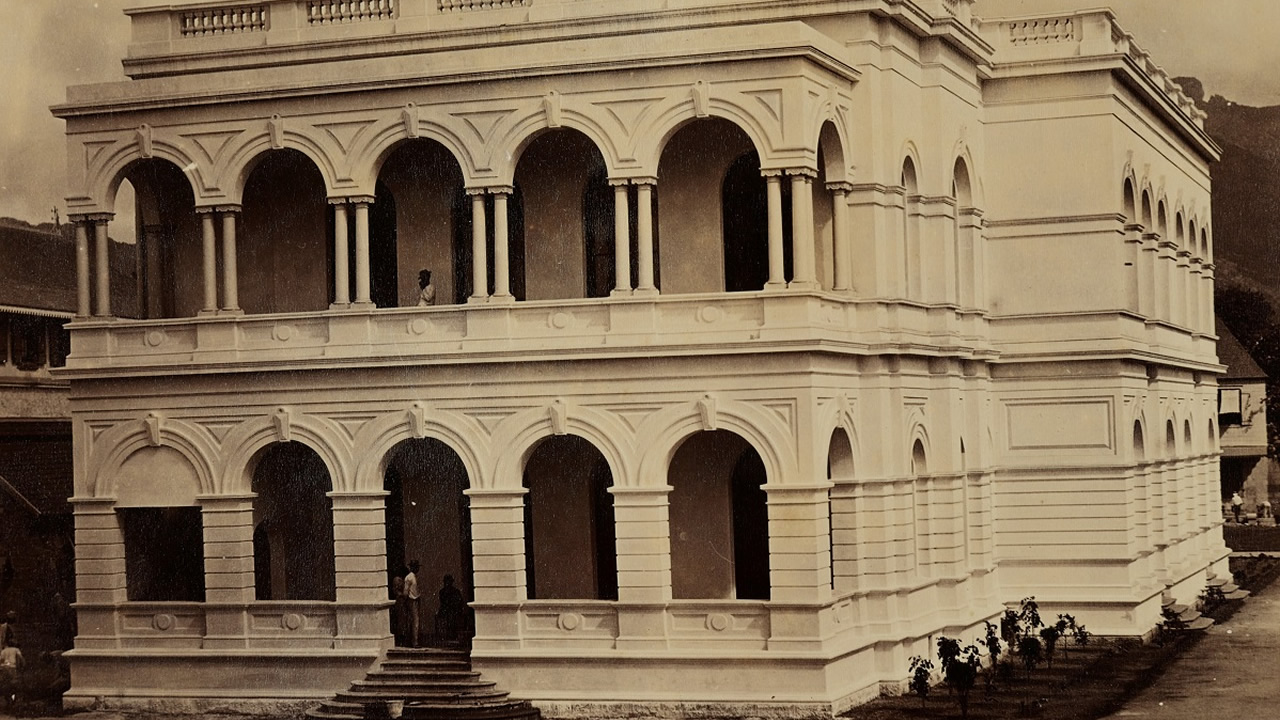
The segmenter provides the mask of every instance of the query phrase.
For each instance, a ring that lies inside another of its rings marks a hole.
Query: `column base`
[[[209,317],[216,316],[220,311],[216,308],[205,308],[207,309],[202,309],[197,312],[197,317]]]
[[[655,287],[650,287],[648,288],[637,288],[632,291],[632,296],[636,297],[652,298],[660,296],[660,291]]]
[[[812,281],[792,281],[787,284],[787,289],[792,290],[800,290],[805,291],[820,290],[821,288],[819,282],[810,280]]]
[[[770,281],[764,285],[763,290],[767,292],[779,292],[785,290],[787,287],[787,283],[779,281],[778,282]]]
[[[351,302],[341,303],[330,303],[329,308],[331,310],[347,310],[351,309]]]
[[[483,295],[473,295],[468,297],[466,302],[470,305],[481,304],[485,304],[489,302],[491,296]]]
[[[359,310],[370,311],[376,309],[376,305],[371,301],[358,301],[350,303],[350,308],[353,310]]]
[[[630,289],[615,289],[610,292],[610,298],[627,298],[633,296],[633,291]]]
[[[217,315],[240,316],[245,314],[242,308],[236,307],[231,308],[224,308],[217,311]]]
[[[488,302],[494,304],[512,304],[516,302],[516,299],[513,295],[509,294],[495,294],[488,299]]]

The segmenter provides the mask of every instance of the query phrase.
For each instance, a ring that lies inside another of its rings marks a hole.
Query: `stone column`
[[[494,293],[492,300],[496,302],[511,302],[515,300],[510,291],[509,246],[509,231],[508,198],[514,192],[512,187],[491,188],[494,200]]]
[[[391,644],[389,611],[392,602],[388,599],[385,528],[385,491],[367,492],[328,492],[333,504],[335,579],[339,630],[335,645],[339,648],[358,648],[385,647]]]
[[[95,273],[97,301],[96,306],[96,315],[102,317],[111,317],[110,288],[110,270],[108,224],[113,215],[108,213],[89,216],[94,225],[96,255],[95,260]]]
[[[482,188],[471,188],[466,191],[471,197],[472,219],[472,276],[473,290],[468,302],[486,302],[489,294],[488,290],[487,269],[488,264],[486,238],[487,233],[486,220],[485,198],[486,190]]]
[[[1201,297],[1203,288],[1202,278],[1203,274],[1203,260],[1199,257],[1193,257],[1188,278],[1188,322],[1193,331],[1205,333],[1213,332],[1211,328],[1206,328],[1203,324],[1203,314],[1201,309],[1203,304]]]
[[[1213,332],[1215,325],[1213,284],[1215,275],[1215,265],[1206,259],[1202,269],[1201,279],[1204,284],[1201,300],[1202,325],[1207,333]]]
[[[355,304],[367,307],[371,306],[369,230],[369,207],[374,198],[366,197],[351,198],[355,208],[355,242],[356,246],[355,259],[355,279],[356,283],[355,294]]]
[[[669,506],[670,486],[635,488],[615,485],[608,490],[613,495],[616,529],[618,600],[625,608],[620,607],[618,649],[664,648],[665,643],[665,604],[671,600],[671,572]]]
[[[74,216],[75,228],[75,244],[77,283],[77,316],[81,318],[89,317],[91,313],[91,291],[88,231],[89,221],[80,216]]]
[[[848,223],[848,195],[852,190],[852,184],[844,182],[838,182],[825,185],[832,195],[832,224],[834,256],[833,290],[838,291],[849,291],[852,287],[852,266],[853,254]]]
[[[804,168],[788,170],[791,181],[793,279],[787,287],[798,289],[817,289],[814,236],[813,215],[812,181],[816,176],[815,172]]]
[[[1143,259],[1142,244],[1142,225],[1126,224],[1124,228],[1125,257],[1126,267],[1125,280],[1126,284],[1125,301],[1127,310],[1145,316],[1143,301],[1144,277],[1141,267]]]
[[[769,271],[766,289],[780,289],[786,286],[784,271],[784,247],[781,184],[782,170],[761,171],[766,179],[767,186],[768,248],[768,261]]]
[[[653,216],[653,193],[657,178],[635,178],[637,197],[637,283],[636,294],[643,295],[657,294],[654,277]]]
[[[236,236],[236,216],[240,209],[240,206],[224,206],[217,209],[222,219],[222,239],[223,261],[223,312],[236,313],[242,312],[238,302],[238,278]]]
[[[476,604],[476,636],[473,642],[473,649],[517,649],[521,646],[519,616],[515,606],[527,599],[524,533],[524,497],[527,492],[524,488],[510,489],[470,489],[463,491],[470,499],[472,538],[474,599]]]
[[[350,305],[350,280],[349,257],[347,200],[343,198],[330,199],[334,213],[334,307],[346,307]]]
[[[629,181],[625,179],[610,179],[609,183],[614,189],[614,241],[615,263],[615,287],[610,295],[617,296],[629,296],[632,290],[630,264],[630,234]]]
[[[1193,327],[1194,323],[1188,309],[1188,281],[1190,270],[1190,252],[1179,248],[1176,253],[1172,270],[1172,281],[1170,286],[1172,322],[1185,327]]]
[[[202,248],[202,265],[203,303],[199,315],[212,315],[218,311],[217,296],[217,242],[214,210],[208,207],[203,207],[196,210],[201,222]]]
[[[1175,312],[1176,306],[1174,289],[1176,280],[1176,247],[1171,240],[1160,237],[1157,244],[1158,250],[1157,287],[1159,295],[1157,301],[1157,309],[1159,313],[1159,319],[1172,323],[1176,322]]]
[[[71,498],[75,526],[76,590],[78,629],[75,645],[77,649],[92,648],[116,648],[119,643],[116,627],[115,606],[128,600],[124,538],[114,506],[114,498]]]
[[[244,607],[256,600],[253,537],[254,528],[253,507],[254,494],[199,497],[203,526],[206,601],[204,648],[242,648],[247,646],[248,617]]]

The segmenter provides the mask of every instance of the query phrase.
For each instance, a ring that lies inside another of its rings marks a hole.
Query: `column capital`
[[[767,168],[769,169],[762,168],[760,172],[763,177],[768,178],[780,178],[785,174],[785,170],[780,168]]]
[[[656,186],[658,182],[657,176],[639,176],[628,178],[633,185],[642,186],[640,185]]]
[[[491,195],[503,195],[510,196],[514,194],[514,187],[511,185],[497,185],[488,187],[487,190]]]
[[[467,196],[482,196],[487,194],[491,191],[489,187],[468,187],[463,189]]]
[[[819,176],[815,169],[800,167],[796,168],[787,168],[785,171],[788,176],[795,177],[804,177],[814,181]]]
[[[97,212],[95,213],[72,214],[68,215],[68,220],[72,222],[110,222],[114,217],[114,213],[108,212]]]
[[[623,177],[619,178],[609,177],[611,178],[607,178],[607,184],[611,187],[617,188],[620,187],[628,187],[631,183],[630,178]]]
[[[223,204],[221,205],[214,206],[215,211],[220,214],[239,213],[243,210],[241,204]]]
[[[827,182],[825,186],[828,191],[833,192],[837,192],[846,194],[850,193],[854,190],[854,186],[852,183],[844,181],[840,181],[836,182]]]

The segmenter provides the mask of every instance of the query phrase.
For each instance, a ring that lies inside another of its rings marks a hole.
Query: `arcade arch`
[[[770,598],[767,496],[763,488],[767,479],[765,466],[758,452],[741,436],[726,430],[699,431],[684,440],[674,454],[668,467],[668,483],[671,487],[669,510],[671,553],[672,597],[678,599],[741,599],[766,600]]]
[[[328,309],[331,298],[326,288],[333,287],[333,246],[324,179],[312,160],[297,149],[268,150],[257,159],[246,177],[238,243],[235,250],[239,270],[237,303],[223,302],[253,314],[310,311]]]
[[[129,601],[176,601],[203,602],[205,598],[203,527],[201,509],[197,503],[200,485],[197,471],[180,451],[169,447],[141,447],[126,458],[116,473],[116,511],[124,542],[126,595]]]
[[[311,448],[298,441],[272,443],[259,451],[252,473],[252,490],[256,495],[253,505],[253,536],[255,592],[257,600],[307,600],[334,601],[336,594],[332,500],[327,495],[332,489],[332,482],[323,459]]]

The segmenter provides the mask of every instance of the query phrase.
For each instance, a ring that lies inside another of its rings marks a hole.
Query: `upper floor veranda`
[[[981,87],[1002,47],[1021,60],[1090,52],[1150,77],[1164,77],[1101,11],[1048,20],[979,22],[965,0],[848,2],[572,1],[495,2],[371,0],[266,0],[137,10],[128,82],[72,89],[55,113],[68,120],[70,206],[77,224],[78,309],[70,371],[149,371],[204,359],[210,363],[402,356],[409,347],[426,356],[669,346],[675,353],[785,346],[994,357],[989,329],[983,132]],[[126,181],[136,193],[136,299],[113,308],[107,224]],[[1195,344],[1170,327],[1147,327],[1115,267],[1115,296],[1099,303],[1129,314],[1105,334],[1192,357]],[[1109,228],[1120,248],[1136,215],[1122,206],[1118,172]],[[1201,122],[1175,85],[1160,86],[1174,123]],[[420,308],[418,276],[432,269],[433,306]],[[867,59],[888,49],[912,61],[882,69]],[[1177,280],[1203,296],[1189,266]]]

